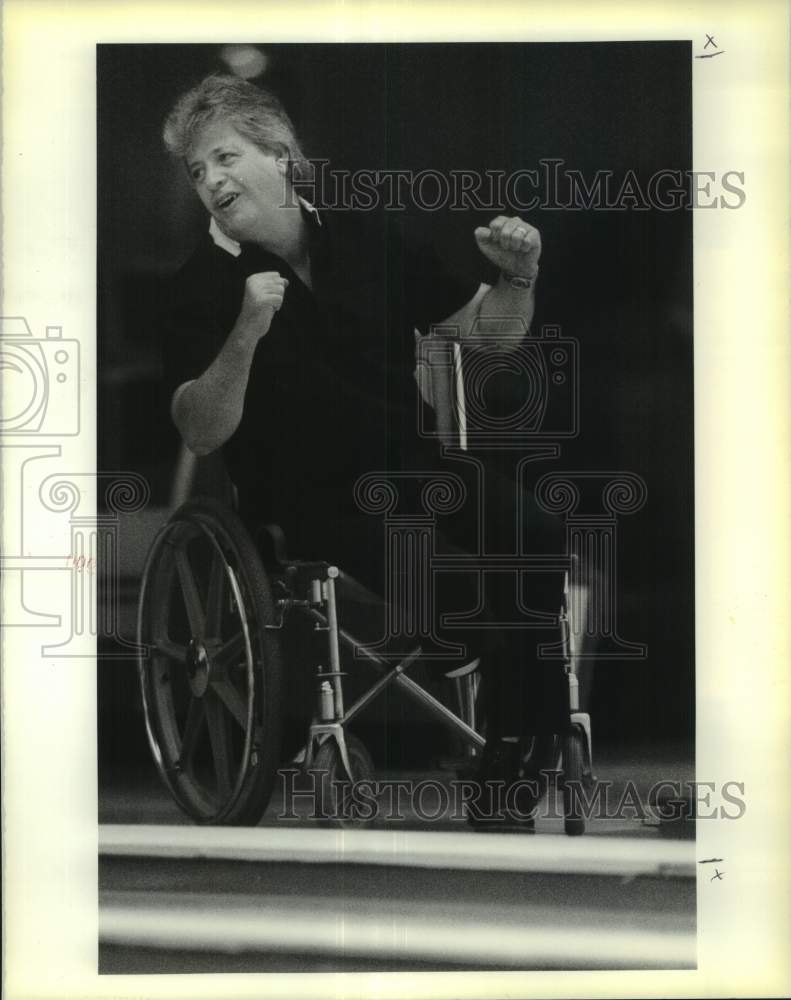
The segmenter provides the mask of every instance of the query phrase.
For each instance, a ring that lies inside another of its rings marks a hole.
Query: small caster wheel
[[[314,775],[316,798],[316,812],[323,824],[348,828],[369,826],[375,817],[377,808],[373,785],[374,777],[374,764],[362,741],[347,731],[345,738],[347,754],[352,773],[348,775],[342,761],[339,746],[334,737],[329,737],[322,743],[315,756],[310,770]]]
[[[563,738],[562,743],[563,773],[562,782],[564,813],[564,832],[570,836],[579,836],[584,834],[586,826],[583,806],[581,800],[581,792],[586,780],[586,750],[584,733],[579,729],[575,729]]]

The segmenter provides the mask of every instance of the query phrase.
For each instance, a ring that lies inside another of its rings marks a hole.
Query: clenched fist
[[[541,248],[540,234],[538,230],[518,217],[497,216],[487,227],[477,227],[474,232],[477,244],[482,253],[503,272],[532,279],[537,274]]]
[[[247,277],[242,305],[238,322],[252,335],[259,339],[267,333],[275,313],[282,305],[288,281],[277,272],[260,272]]]

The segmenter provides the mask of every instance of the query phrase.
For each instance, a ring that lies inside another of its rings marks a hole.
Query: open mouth
[[[238,193],[231,192],[216,200],[215,205],[218,210],[225,211],[238,199]]]

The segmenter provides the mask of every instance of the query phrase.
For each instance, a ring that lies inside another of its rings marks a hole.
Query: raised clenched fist
[[[268,331],[275,313],[282,305],[288,281],[277,272],[261,272],[249,276],[246,280],[244,295],[239,320],[247,331],[259,338],[265,335]]]
[[[528,278],[534,278],[538,271],[538,264],[541,253],[541,240],[539,230],[518,217],[498,216],[485,227],[475,228],[475,238],[481,252],[503,272]]]

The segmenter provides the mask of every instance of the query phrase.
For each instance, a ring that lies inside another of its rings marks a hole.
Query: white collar
[[[215,245],[227,252],[237,258],[242,252],[240,243],[233,239],[223,232],[213,216],[211,218],[209,228],[209,233]],[[312,215],[317,224],[321,225],[321,218],[317,208],[302,197],[298,195],[298,199],[301,206]]]
[[[241,253],[241,244],[228,236],[221,230],[214,217],[211,217],[209,228],[209,233],[215,245],[224,250],[233,256],[238,257]]]

